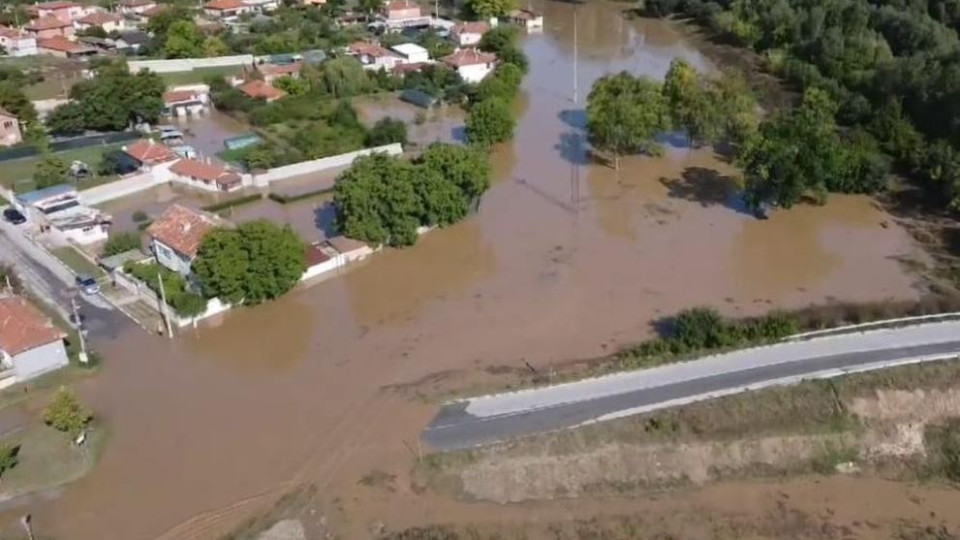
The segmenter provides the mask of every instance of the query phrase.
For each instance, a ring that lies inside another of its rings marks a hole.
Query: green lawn
[[[36,165],[40,160],[39,155],[27,158],[0,162],[0,185],[14,189],[19,192],[29,191],[33,189],[32,177]],[[101,145],[59,152],[55,155],[69,164],[75,160],[82,161],[92,168],[96,168],[102,157],[103,153],[121,148],[124,144],[113,144],[111,145]],[[79,182],[78,187],[82,189],[113,180],[113,176],[104,178],[92,178]]]
[[[232,75],[239,75],[242,71],[242,66],[229,66],[225,67],[197,68],[191,71],[164,73],[159,74],[164,80],[168,86],[204,83],[209,76],[220,76],[224,77]]]
[[[82,255],[73,247],[66,246],[54,249],[50,252],[75,272],[79,274],[85,274],[93,277],[98,278],[104,275],[103,270],[98,266],[94,264]]]
[[[19,460],[16,466],[4,473],[0,491],[3,495],[12,496],[44,490],[68,483],[85,475],[92,467],[105,439],[103,428],[91,430],[88,435],[86,443],[83,447],[77,447],[67,435],[43,424],[31,422],[28,427],[4,437],[0,441],[5,444],[20,445]]]

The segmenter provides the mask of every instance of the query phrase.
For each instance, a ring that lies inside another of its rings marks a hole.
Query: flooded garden
[[[923,258],[906,233],[868,197],[833,196],[825,206],[801,206],[761,221],[744,211],[737,196],[736,169],[707,149],[668,146],[664,156],[625,158],[619,171],[593,162],[587,150],[583,107],[593,80],[620,69],[662,79],[673,57],[682,57],[702,71],[717,68],[668,21],[624,20],[625,6],[598,2],[579,6],[576,44],[573,3],[533,2],[546,18],[544,31],[523,38],[530,65],[516,112],[518,123],[514,142],[493,149],[495,180],[476,214],[460,224],[428,234],[413,248],[385,251],[350,272],[266,305],[236,311],[173,342],[131,328],[115,340],[97,343],[107,361],[102,372],[79,387],[85,401],[107,422],[111,440],[94,472],[60,492],[13,505],[4,516],[13,527],[18,516],[30,511],[38,534],[81,540],[112,538],[204,538],[222,533],[301,483],[312,483],[356,517],[344,526],[358,539],[373,519],[498,515],[500,506],[420,499],[405,487],[394,493],[357,499],[357,480],[372,469],[404,464],[435,406],[389,389],[453,376],[469,381],[473,373],[497,366],[536,366],[601,355],[651,335],[650,321],[694,305],[710,305],[730,314],[748,314],[829,301],[917,297],[916,280],[900,261]],[[266,199],[234,210],[233,221],[264,217],[290,223],[307,239],[319,239],[329,220],[318,198],[283,206]],[[213,201],[165,187],[105,206],[121,227],[134,227],[134,210],[157,211],[173,199],[199,208]],[[412,141],[455,140],[463,117],[451,112],[439,123],[410,128]],[[416,111],[400,103],[385,108],[392,116],[413,118]],[[366,121],[375,121],[384,108],[358,105]],[[292,185],[305,190],[330,178]]]

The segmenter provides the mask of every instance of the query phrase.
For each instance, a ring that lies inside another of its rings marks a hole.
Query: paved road
[[[57,260],[25,238],[13,225],[0,221],[0,261],[12,265],[28,289],[43,300],[57,309],[63,317],[69,320],[70,306],[70,292],[74,286],[74,275]],[[79,311],[88,334],[96,336],[115,336],[120,325],[125,323],[124,317],[100,296],[81,295],[77,296],[79,300]]]
[[[436,450],[445,451],[483,445],[531,434],[574,427],[580,425],[688,403],[766,386],[796,382],[803,379],[835,376],[850,372],[881,368],[910,362],[931,360],[960,355],[960,322],[954,321],[781,344],[735,352],[684,363],[541,388],[446,403],[422,435],[422,440]]]

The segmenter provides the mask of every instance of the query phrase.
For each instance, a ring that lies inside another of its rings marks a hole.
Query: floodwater
[[[212,158],[226,149],[223,142],[227,139],[250,132],[249,127],[227,115],[212,108],[208,113],[198,117],[179,117],[170,119],[169,123],[175,126],[184,133],[184,143],[194,148],[199,155]]]
[[[463,127],[466,115],[462,108],[451,106],[441,107],[427,110],[405,102],[393,97],[377,96],[372,98],[356,98],[353,103],[365,124],[371,127],[379,120],[390,117],[404,121],[408,127],[408,142],[416,146],[426,146],[435,142],[464,142],[465,134]]]
[[[692,305],[714,305],[729,313],[751,313],[824,301],[915,297],[914,280],[895,259],[916,254],[907,234],[863,197],[835,197],[824,207],[801,207],[759,222],[742,211],[730,176],[736,172],[708,151],[669,146],[663,158],[626,158],[620,172],[589,162],[583,135],[583,100],[594,78],[620,69],[662,78],[672,58],[680,55],[703,70],[714,67],[665,21],[621,21],[620,6],[595,1],[579,6],[579,102],[573,101],[573,4],[533,1],[533,7],[545,13],[546,29],[524,41],[532,65],[517,107],[516,141],[493,150],[496,180],[476,215],[461,224],[426,235],[415,248],[383,253],[341,277],[293,293],[277,302],[236,312],[169,342],[132,328],[114,341],[95,341],[107,360],[102,372],[79,389],[110,431],[110,442],[94,472],[50,497],[26,501],[4,516],[12,528],[21,513],[32,513],[37,534],[72,540],[210,538],[302,482],[314,482],[326,496],[357,512],[349,524],[353,539],[369,535],[371,521],[389,517],[436,519],[432,506],[405,487],[392,497],[382,492],[369,500],[355,497],[358,478],[376,468],[405,475],[418,434],[435,409],[384,388],[498,365],[537,365],[596,355],[649,335],[651,320]],[[500,512],[499,507],[445,502],[442,515]],[[111,212],[123,214],[122,202]]]

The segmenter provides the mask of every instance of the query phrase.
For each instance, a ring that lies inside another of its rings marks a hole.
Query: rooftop
[[[119,39],[123,40],[125,42],[130,45],[137,45],[144,44],[150,41],[151,38],[149,34],[141,31],[129,31],[131,32],[126,32],[120,35]]]
[[[122,17],[116,14],[102,11],[98,11],[89,14],[79,19],[78,22],[84,24],[96,26],[102,26],[109,23],[117,23],[122,21]]]
[[[193,159],[183,159],[171,166],[170,171],[178,175],[185,176],[207,182],[212,182],[222,186],[232,186],[242,181],[239,175],[224,166],[207,163]]]
[[[412,2],[409,0],[395,0],[386,4],[385,9],[389,11],[401,10],[405,9],[414,8],[418,8],[419,10],[419,6],[416,2]]]
[[[217,226],[217,221],[206,214],[177,204],[173,204],[165,210],[163,214],[148,227],[146,231],[148,235],[181,254],[193,258],[197,253],[204,237]]]
[[[350,45],[349,50],[352,54],[374,57],[375,58],[393,56],[391,52],[378,44],[363,41],[359,41]]]
[[[302,68],[302,63],[298,62],[280,65],[276,64],[264,64],[258,67],[259,71],[266,76],[279,76],[299,74]]]
[[[195,90],[172,90],[164,93],[163,98],[165,103],[168,104],[193,101],[199,100],[202,92]]]
[[[262,80],[252,80],[242,85],[238,88],[241,92],[254,99],[264,99],[268,101],[281,98],[287,94],[283,91],[276,88]]]
[[[240,0],[212,0],[204,5],[205,9],[215,10],[220,11],[238,9],[245,7],[247,5]]]
[[[33,21],[25,27],[27,30],[34,31],[39,31],[62,28],[67,27],[71,27],[74,23],[62,20],[59,18],[53,15],[42,17]]]
[[[71,195],[77,195],[77,191],[74,186],[67,184],[61,184],[25,193],[16,195],[16,199],[22,204],[31,205],[50,198]]]
[[[97,50],[92,47],[78,42],[72,41],[65,37],[61,36],[56,36],[48,38],[41,38],[36,41],[39,48],[68,53],[69,54],[78,54],[95,52]]]
[[[458,34],[483,34],[489,31],[491,27],[489,23],[485,21],[472,21],[458,24],[453,28],[453,33]]]
[[[57,1],[52,1],[34,4],[27,7],[28,11],[36,12],[40,10],[49,10],[68,9],[74,7],[79,7],[79,4],[71,1],[61,0],[55,0]]]
[[[13,119],[18,119],[18,117],[12,113],[2,108],[0,108],[0,117],[3,117]]]
[[[508,16],[517,19],[531,20],[540,17],[538,13],[531,10],[523,9],[517,9],[509,12]]]
[[[53,325],[52,321],[24,299],[18,296],[7,296],[0,298],[0,348],[10,355],[15,356],[32,349],[64,338],[65,334]]]
[[[0,26],[0,36],[5,37],[9,39],[20,39],[28,37],[27,33],[21,29],[4,26]]]
[[[469,49],[461,49],[448,56],[443,58],[443,62],[455,68],[466,66],[491,63],[497,60],[496,54],[481,52],[475,49]]]
[[[327,239],[327,243],[335,249],[339,253],[343,254],[368,247],[364,242],[344,236],[335,236]]]
[[[428,54],[428,50],[419,45],[412,43],[403,43],[391,47],[392,50],[405,56]]]
[[[153,164],[166,162],[177,159],[177,155],[168,147],[151,139],[141,139],[125,148],[124,151],[129,155],[138,161],[145,164]]]

